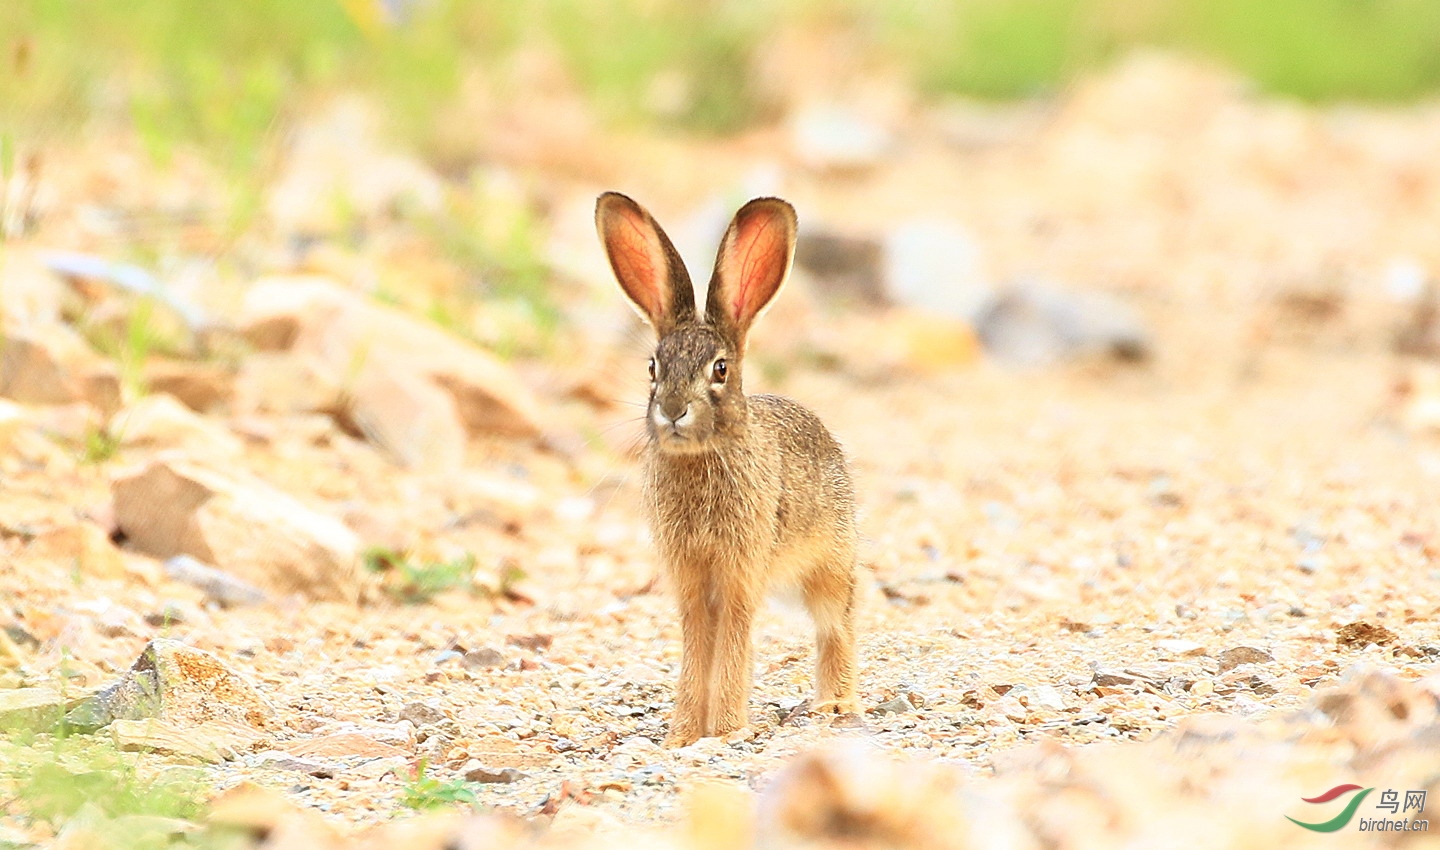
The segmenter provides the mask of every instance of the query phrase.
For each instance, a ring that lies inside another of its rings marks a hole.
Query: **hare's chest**
[[[670,555],[697,555],[709,553],[726,560],[765,552],[773,548],[779,510],[778,495],[756,487],[745,468],[716,459],[708,463],[672,463],[661,457],[650,465],[646,489],[647,505],[653,538]]]

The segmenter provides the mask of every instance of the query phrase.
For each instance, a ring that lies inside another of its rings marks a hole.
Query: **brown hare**
[[[856,538],[853,491],[842,450],[817,417],[795,401],[772,395],[744,395],[742,368],[748,329],[786,280],[793,257],[798,222],[793,208],[782,199],[762,198],[749,201],[736,214],[721,242],[703,313],[697,312],[691,279],[671,241],[649,213],[624,194],[601,194],[596,209],[597,229],[621,289],[657,332],[658,343],[649,364],[651,383],[646,419],[645,494],[652,536],[678,597],[683,639],[681,668],[668,744],[681,747],[705,736],[744,737],[752,675],[752,620],[768,589],[777,585],[798,587],[817,630],[817,685],[812,710],[857,713],[855,628]]]

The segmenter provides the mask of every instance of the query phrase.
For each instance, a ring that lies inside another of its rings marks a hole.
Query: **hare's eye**
[[[725,359],[721,358],[716,360],[712,367],[712,382],[719,384],[725,383],[727,377],[728,369],[727,363]]]
[[[651,357],[648,363],[648,368],[649,376],[652,381],[656,380],[657,374],[657,368],[655,359]]]

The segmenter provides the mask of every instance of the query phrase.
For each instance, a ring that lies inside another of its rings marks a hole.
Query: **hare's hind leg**
[[[823,562],[802,580],[802,588],[806,606],[815,622],[817,642],[816,695],[812,705],[812,711],[846,714],[859,714],[859,703],[856,695],[855,570],[853,553]]]

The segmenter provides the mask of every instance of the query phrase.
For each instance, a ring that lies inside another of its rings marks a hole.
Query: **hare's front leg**
[[[823,564],[804,579],[802,588],[806,605],[816,625],[817,649],[816,676],[816,696],[811,709],[816,712],[859,713],[859,704],[856,695],[856,643],[854,618],[855,598],[855,577],[853,556]]]
[[[686,746],[704,736],[709,722],[708,709],[710,684],[713,674],[716,629],[714,614],[700,589],[681,581],[677,583],[682,633],[682,651],[680,675],[676,693],[676,701],[666,742],[668,746]]]
[[[716,613],[715,656],[713,672],[708,734],[725,738],[748,728],[748,705],[753,676],[752,627],[760,592],[750,587],[734,587],[719,595],[719,604]]]

